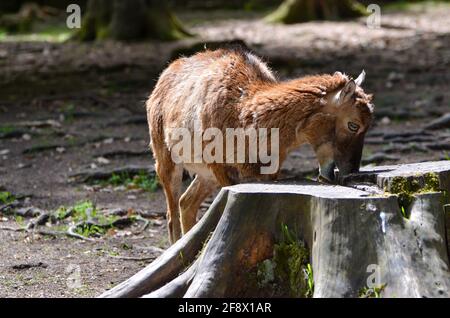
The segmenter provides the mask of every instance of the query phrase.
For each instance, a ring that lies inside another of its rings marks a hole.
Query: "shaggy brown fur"
[[[311,144],[317,155],[323,177],[333,180],[334,162],[344,174],[356,171],[359,167],[364,136],[371,123],[372,117],[371,95],[367,95],[355,82],[342,74],[310,76],[280,83],[265,64],[255,56],[245,51],[220,49],[215,51],[206,51],[187,58],[181,58],[172,63],[162,74],[152,94],[147,102],[147,111],[152,148],[156,163],[156,170],[166,195],[169,234],[172,244],[195,224],[197,211],[202,201],[218,187],[250,180],[275,179],[278,173],[263,176],[260,172],[261,163],[223,164],[189,163],[176,165],[171,158],[171,150],[175,142],[170,139],[169,132],[171,128],[186,128],[193,133],[195,129],[195,121],[201,122],[201,132],[210,127],[216,127],[225,134],[226,128],[279,128],[280,151],[279,156],[280,166],[289,152],[305,143]],[[197,176],[183,196],[180,192],[183,168]]]

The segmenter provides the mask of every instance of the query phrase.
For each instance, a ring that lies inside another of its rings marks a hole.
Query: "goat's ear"
[[[347,102],[352,98],[353,98],[356,88],[356,84],[354,80],[351,80],[347,82],[347,83],[344,87],[337,95],[337,104],[340,105],[341,105]]]
[[[364,69],[355,81],[356,85],[358,86],[362,86],[362,85],[364,81],[366,76],[366,71],[365,73]]]

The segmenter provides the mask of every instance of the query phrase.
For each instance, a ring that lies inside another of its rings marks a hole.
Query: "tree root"
[[[186,271],[164,286],[148,294],[143,296],[143,298],[179,298],[183,297],[191,284],[195,276],[199,263],[198,258]]]
[[[46,236],[50,236],[54,237],[65,236],[92,242],[96,240],[94,240],[83,236],[74,232],[72,228],[70,228],[66,231],[54,231],[39,229],[40,228],[34,229],[28,229],[24,227],[23,228],[1,227],[0,226],[0,231],[25,232],[23,233],[36,234]]]
[[[144,261],[153,260],[157,258],[157,256],[141,257],[134,257],[124,256],[112,255],[108,255],[109,257],[122,260],[133,261]]]
[[[128,298],[139,297],[149,293],[159,288],[169,281],[175,278],[190,264],[194,261],[199,252],[203,247],[205,242],[218,223],[227,200],[225,193],[221,193],[214,202],[209,212],[186,235],[173,245],[162,255],[150,265],[129,279],[101,295],[102,298],[113,297],[121,297]]]

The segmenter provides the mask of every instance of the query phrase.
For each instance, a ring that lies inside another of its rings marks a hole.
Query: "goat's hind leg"
[[[164,161],[157,160],[155,165],[159,180],[163,187],[165,193],[167,208],[167,222],[169,238],[171,244],[175,243],[181,236],[181,231],[179,207],[179,199],[181,195],[181,191],[183,171],[183,167],[174,163],[166,157]]]
[[[179,205],[180,207],[181,223],[182,231],[183,235],[187,233],[196,223],[196,221],[198,210],[201,204],[217,187],[217,186],[214,182],[206,180],[203,178],[197,175],[183,195],[181,197]]]

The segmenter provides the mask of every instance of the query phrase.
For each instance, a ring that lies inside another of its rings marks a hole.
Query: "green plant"
[[[0,134],[7,134],[13,132],[15,129],[15,127],[8,125],[4,126],[0,126]],[[1,37],[1,33],[0,35]]]
[[[0,41],[4,41],[5,40],[7,36],[7,33],[4,29],[0,29]]]
[[[0,192],[0,203],[5,204],[9,204],[15,201],[16,199],[14,195],[13,195],[9,192]]]
[[[90,224],[82,224],[82,225],[76,228],[75,232],[85,237],[98,236],[104,235],[106,232],[106,230],[102,227],[96,225]]]
[[[304,243],[296,238],[296,236],[291,233],[286,225],[282,225],[281,232],[281,239],[274,247],[273,258],[265,260],[258,265],[256,271],[256,279],[258,288],[262,289],[271,290],[273,294],[286,297],[312,297],[314,289],[314,284],[312,267],[309,263],[309,252]]]
[[[149,177],[147,173],[143,172],[141,172],[141,173],[133,177],[132,184],[139,188],[149,192],[153,192],[157,191],[159,184],[157,177]]]
[[[90,201],[84,201],[77,203],[72,207],[68,208],[64,206],[59,207],[55,212],[56,219],[63,220],[67,218],[67,217],[72,216],[75,221],[86,221],[90,218],[99,220],[102,223],[112,223],[119,218],[116,216],[106,216],[102,214],[99,214],[97,209],[94,204]]]
[[[305,282],[305,276],[308,260],[309,262],[309,255],[308,251],[305,247],[303,242],[298,241],[290,231],[286,225],[282,225],[282,238],[280,243],[274,245],[274,261],[275,263],[274,272],[279,281],[287,282],[292,297],[306,297],[308,293],[307,290],[307,279]]]
[[[119,253],[116,251],[109,251],[109,255],[114,257],[115,256],[119,256]]]
[[[312,296],[314,292],[314,283],[313,272],[311,264],[308,263],[305,270],[306,271],[308,287],[306,294],[307,297],[312,297]]]
[[[407,212],[405,208],[406,207],[401,205],[400,207],[401,213],[404,218],[408,218],[409,217]]]
[[[16,223],[22,226],[24,223],[24,219],[23,217],[19,215],[15,215],[15,219]]]
[[[64,220],[68,215],[68,209],[66,207],[62,206],[55,211],[55,215],[58,220]]]
[[[97,213],[96,209],[91,201],[84,201],[77,203],[74,207],[73,205],[73,210],[74,212],[73,217],[75,221],[86,221],[91,217],[95,217]]]
[[[105,182],[108,184],[110,184],[116,186],[122,185],[127,179],[124,174],[117,174],[113,173],[110,178]]]
[[[159,186],[159,182],[156,176],[151,176],[145,171],[141,171],[137,174],[131,175],[128,173],[118,173],[120,174],[113,173],[109,179],[101,181],[97,183],[106,186],[106,185],[119,186],[123,185],[129,188],[136,188],[141,189],[148,192],[156,192]]]
[[[365,287],[360,290],[359,295],[360,298],[381,298],[381,294],[384,289],[386,285],[384,284],[381,285],[377,287],[368,288],[370,287]]]
[[[125,250],[130,250],[134,248],[130,245],[126,243],[122,243],[121,248]]]

